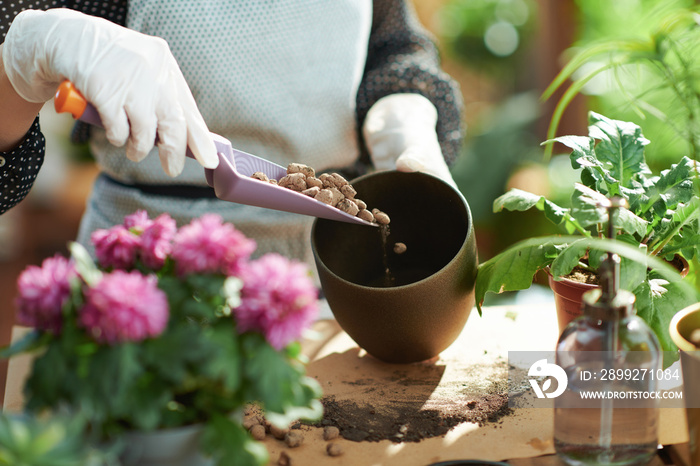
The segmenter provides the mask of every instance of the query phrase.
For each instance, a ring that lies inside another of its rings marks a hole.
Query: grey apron
[[[129,3],[127,27],[166,39],[186,78],[210,130],[229,139],[235,148],[263,157],[285,166],[291,162],[306,163],[319,171],[352,164],[358,157],[355,99],[364,67],[372,16],[372,0],[277,0],[231,1],[134,0]],[[186,198],[147,194],[137,189],[99,178],[93,189],[81,224],[78,241],[88,246],[91,231],[121,223],[123,216],[143,208],[153,217],[166,211],[181,225],[206,212],[217,213],[258,243],[257,256],[271,251],[306,261],[311,261],[309,234],[313,218],[241,205],[209,198]],[[101,130],[94,130],[91,137],[90,147],[104,173],[124,184],[168,184],[206,186],[203,170],[195,161],[188,159],[182,175],[171,179],[162,171],[155,147],[144,161],[135,164],[125,157],[124,148],[112,147]]]

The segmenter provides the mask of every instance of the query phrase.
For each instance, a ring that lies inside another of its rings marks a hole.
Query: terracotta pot
[[[700,348],[691,342],[690,336],[694,330],[700,329],[700,303],[696,303],[678,312],[671,321],[669,328],[670,335],[673,341],[680,350],[681,367],[683,375],[684,387],[684,398],[686,405],[687,422],[689,434],[689,441],[692,464],[700,465],[700,406],[695,395],[700,393]]]
[[[371,208],[378,208],[391,216],[387,248],[383,247],[381,232],[376,228],[321,219],[315,220],[312,232],[312,246],[323,292],[338,323],[359,346],[378,359],[392,363],[412,363],[432,358],[448,347],[459,336],[474,305],[474,286],[478,261],[471,215],[467,202],[459,192],[438,178],[421,173],[406,173],[388,171],[369,174],[352,181],[359,197]],[[386,262],[396,282],[387,283],[383,258],[386,250]],[[395,242],[404,242],[408,249],[402,254],[392,253]]]
[[[559,331],[560,335],[568,324],[576,318],[582,315],[582,297],[585,292],[592,290],[598,287],[597,285],[581,283],[564,278],[556,281],[547,269],[549,285],[554,295]]]
[[[548,280],[550,287],[554,294],[558,322],[559,332],[561,334],[568,324],[576,318],[582,315],[582,297],[585,292],[597,288],[597,285],[587,284],[574,281],[564,278],[555,281],[547,267]],[[676,268],[683,278],[689,273],[689,265],[688,260],[677,254],[669,264]]]

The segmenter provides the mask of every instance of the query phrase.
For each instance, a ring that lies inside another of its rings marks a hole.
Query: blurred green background
[[[453,175],[472,208],[478,233],[480,260],[485,260],[516,241],[528,237],[557,232],[536,213],[492,212],[491,205],[494,199],[511,187],[517,187],[543,195],[566,207],[577,175],[570,167],[567,149],[556,146],[551,160],[546,160],[543,147],[555,105],[569,84],[587,82],[566,107],[555,134],[587,134],[586,115],[590,109],[612,118],[638,123],[651,143],[647,147],[647,161],[655,173],[685,156],[697,156],[700,137],[699,65],[700,29],[698,16],[687,10],[694,8],[697,2],[685,0],[461,0],[446,0],[424,20],[440,41],[445,68],[459,80],[465,97],[467,136],[462,154],[453,168]],[[568,62],[575,58],[581,62],[555,94],[543,101],[542,94]],[[422,5],[434,2],[416,0],[419,13]]]

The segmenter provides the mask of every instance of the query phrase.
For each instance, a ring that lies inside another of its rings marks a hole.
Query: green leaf
[[[603,207],[609,202],[607,197],[596,191],[579,183],[575,183],[574,191],[572,195],[572,201],[571,216],[575,218],[581,226],[586,227],[607,223],[608,220],[607,209]],[[626,233],[634,235],[640,240],[645,236],[647,229],[648,222],[631,212],[625,208],[620,208],[615,221],[615,226]]]
[[[672,208],[679,203],[687,203],[696,193],[693,186],[692,180],[697,174],[696,162],[684,156],[679,163],[671,165],[670,169],[662,171],[656,181],[655,186],[657,192],[665,201],[667,208]]]
[[[181,304],[181,311],[186,317],[198,319],[213,319],[216,317],[215,312],[215,307],[208,302],[206,302],[194,297],[190,297]]]
[[[637,208],[642,214],[651,211],[655,215],[659,217],[664,217],[667,210],[671,210],[681,203],[688,203],[693,198],[697,196],[693,181],[693,177],[697,175],[697,170],[695,167],[695,162],[684,156],[681,161],[677,164],[672,165],[670,169],[662,171],[660,175],[651,179],[652,182],[644,185],[645,195],[644,203]]]
[[[557,257],[552,261],[551,268],[551,273],[556,278],[569,274],[578,265],[580,261],[588,252],[588,244],[582,237],[580,240],[572,242],[572,243],[562,249]]]
[[[322,393],[316,381],[305,376],[303,366],[294,360],[289,360],[282,352],[278,352],[267,343],[261,335],[253,333],[247,333],[240,336],[245,363],[243,367],[244,383],[244,395],[247,400],[260,402],[271,422],[273,417],[278,423],[284,420],[289,423],[299,417],[310,418],[317,418],[321,413],[320,406],[317,399]]]
[[[51,335],[47,333],[43,333],[33,329],[25,334],[24,336],[10,345],[0,349],[0,358],[5,359],[24,353],[32,352],[48,344],[48,341],[52,339]]]
[[[202,372],[216,380],[220,380],[228,391],[233,392],[239,389],[241,382],[241,377],[242,363],[237,334],[233,324],[229,325],[221,325],[214,328],[207,332],[207,337],[216,348],[217,352],[209,361],[205,362]]]
[[[564,225],[568,232],[578,231],[584,234],[587,233],[577,220],[569,214],[569,209],[563,208],[548,200],[543,196],[536,195],[516,188],[515,187],[496,199],[493,204],[493,211],[498,212],[504,209],[511,211],[525,211],[534,207],[544,213],[546,218],[555,225],[565,224]]]
[[[52,417],[39,419],[27,416],[2,414],[0,418],[0,465],[55,466],[86,466],[88,449],[83,439],[85,423],[79,416],[69,419],[62,417]]]
[[[658,338],[663,351],[674,352],[678,349],[671,339],[669,331],[670,321],[678,311],[697,301],[697,297],[687,294],[683,288],[683,282],[670,283],[665,280],[654,279],[640,285],[635,291],[637,313],[652,329]]]
[[[131,384],[129,393],[126,394],[129,402],[129,412],[123,415],[124,418],[129,420],[128,424],[128,428],[136,430],[149,431],[163,426],[163,419],[166,415],[168,402],[174,397],[170,386],[165,383],[161,380],[146,376],[142,376],[136,383]]]
[[[107,347],[100,347],[98,351],[91,359],[88,383],[96,389],[96,395],[113,405],[117,411],[129,413],[128,399],[124,396],[127,392],[129,387],[144,371],[138,357],[139,347],[135,344],[125,343]]]
[[[475,293],[477,309],[481,314],[481,306],[487,292],[500,293],[507,291],[515,291],[530,288],[535,273],[550,264],[553,256],[556,256],[556,240],[551,237],[543,238],[532,238],[517,243],[508,249],[479,265],[477,275],[475,287]]]
[[[207,298],[217,296],[223,297],[223,288],[226,277],[216,274],[209,274],[203,275],[197,274],[187,275],[185,280],[187,284],[192,290],[196,290],[202,296]]]
[[[183,304],[186,300],[191,299],[192,291],[177,278],[172,276],[163,276],[158,279],[158,287],[167,294],[169,308],[171,316],[171,321],[176,321],[183,317],[181,310]]]
[[[622,256],[620,266],[620,288],[630,291],[634,290],[648,278],[648,261],[632,260]],[[639,243],[636,239],[628,235],[617,235],[616,240],[628,244],[632,247],[638,249],[646,255],[648,254],[647,246]]]
[[[177,384],[181,383],[187,375],[190,362],[198,364],[213,357],[213,343],[210,343],[202,337],[200,328],[194,325],[181,325],[172,328],[157,338],[147,340],[142,343],[142,356],[144,365],[153,373],[164,380]],[[178,351],[179,348],[187,348],[187,351]]]
[[[669,259],[676,254],[680,254],[688,260],[692,260],[696,255],[700,255],[700,233],[691,233],[687,235],[681,232],[680,234],[675,236],[663,249],[661,256]]]
[[[604,184],[613,185],[618,184],[618,180],[612,178],[602,161],[598,160],[595,150],[595,141],[592,137],[574,136],[565,136],[554,139],[572,149],[570,156],[571,164],[574,169],[582,169],[581,180],[585,185],[600,191],[604,194],[608,194]]]
[[[540,196],[515,188],[498,197],[493,203],[493,213],[501,212],[504,208],[511,211],[525,211],[544,202],[544,197]]]
[[[654,255],[663,255],[663,251],[664,247],[681,233],[685,227],[694,226],[688,236],[693,236],[697,231],[700,218],[700,198],[695,197],[689,204],[679,204],[669,221],[664,221],[662,227],[656,236],[652,240],[650,246]]]
[[[622,186],[628,186],[633,178],[639,173],[649,172],[644,160],[644,148],[649,142],[642,134],[640,127],[633,123],[610,119],[594,112],[589,112],[589,134],[592,138],[600,140],[595,149],[596,158],[609,170],[610,177],[619,181]]]
[[[584,136],[563,136],[555,138],[554,140],[572,149],[571,159],[573,168],[590,167],[594,167],[599,165],[599,163],[595,156],[595,141],[593,138]]]
[[[607,222],[607,211],[604,206],[609,202],[607,197],[600,193],[590,188],[579,183],[575,183],[574,190],[571,197],[571,204],[572,202],[571,213],[572,217],[576,218],[584,228],[594,225],[601,224]]]

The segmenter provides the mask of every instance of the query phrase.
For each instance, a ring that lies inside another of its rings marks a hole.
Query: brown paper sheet
[[[558,335],[555,312],[551,304],[484,308],[482,317],[474,310],[459,338],[431,364],[396,365],[383,363],[367,355],[332,321],[318,322],[314,328],[318,338],[305,341],[305,351],[309,358],[308,373],[320,382],[325,396],[374,408],[410,404],[424,410],[468,410],[467,402],[492,389],[507,372],[508,351],[553,351]],[[553,410],[541,408],[516,409],[494,422],[459,424],[443,435],[414,442],[395,443],[390,440],[353,442],[342,438],[334,441],[342,446],[343,456],[331,458],[326,453],[327,441],[323,440],[322,428],[302,426],[305,437],[303,446],[292,449],[269,436],[265,441],[274,465],[283,451],[291,458],[292,464],[375,465],[427,465],[434,462],[461,459],[499,460],[534,457],[553,453]],[[661,409],[660,443],[667,444],[687,442],[685,416],[682,409]],[[371,428],[373,416],[368,409],[366,430]]]
[[[401,416],[412,410],[431,410],[447,413],[469,410],[469,402],[500,388],[507,369],[508,351],[552,351],[557,339],[557,327],[555,314],[551,304],[484,308],[483,317],[473,311],[460,337],[433,362],[405,365],[385,364],[364,353],[333,320],[318,321],[304,342],[304,351],[310,360],[306,371],[321,384],[325,397],[333,397],[336,402],[356,403],[360,408],[367,407],[366,425],[358,425],[358,429],[371,430],[374,415],[389,414],[396,408],[397,424],[402,424]],[[422,465],[453,459],[498,460],[533,457],[554,453],[552,409],[514,409],[510,414],[491,422],[458,424],[442,435],[413,442],[332,440],[343,448],[343,455],[336,457],[328,456],[322,428],[303,425],[304,443],[293,449],[268,435],[265,441],[274,465],[283,451],[297,465],[325,464],[357,466],[374,465]],[[661,409],[660,444],[671,444],[688,442],[683,409]],[[21,387],[28,370],[29,358],[23,357],[10,360],[5,410],[20,410],[22,405]],[[13,335],[17,338],[23,331],[17,328]]]

